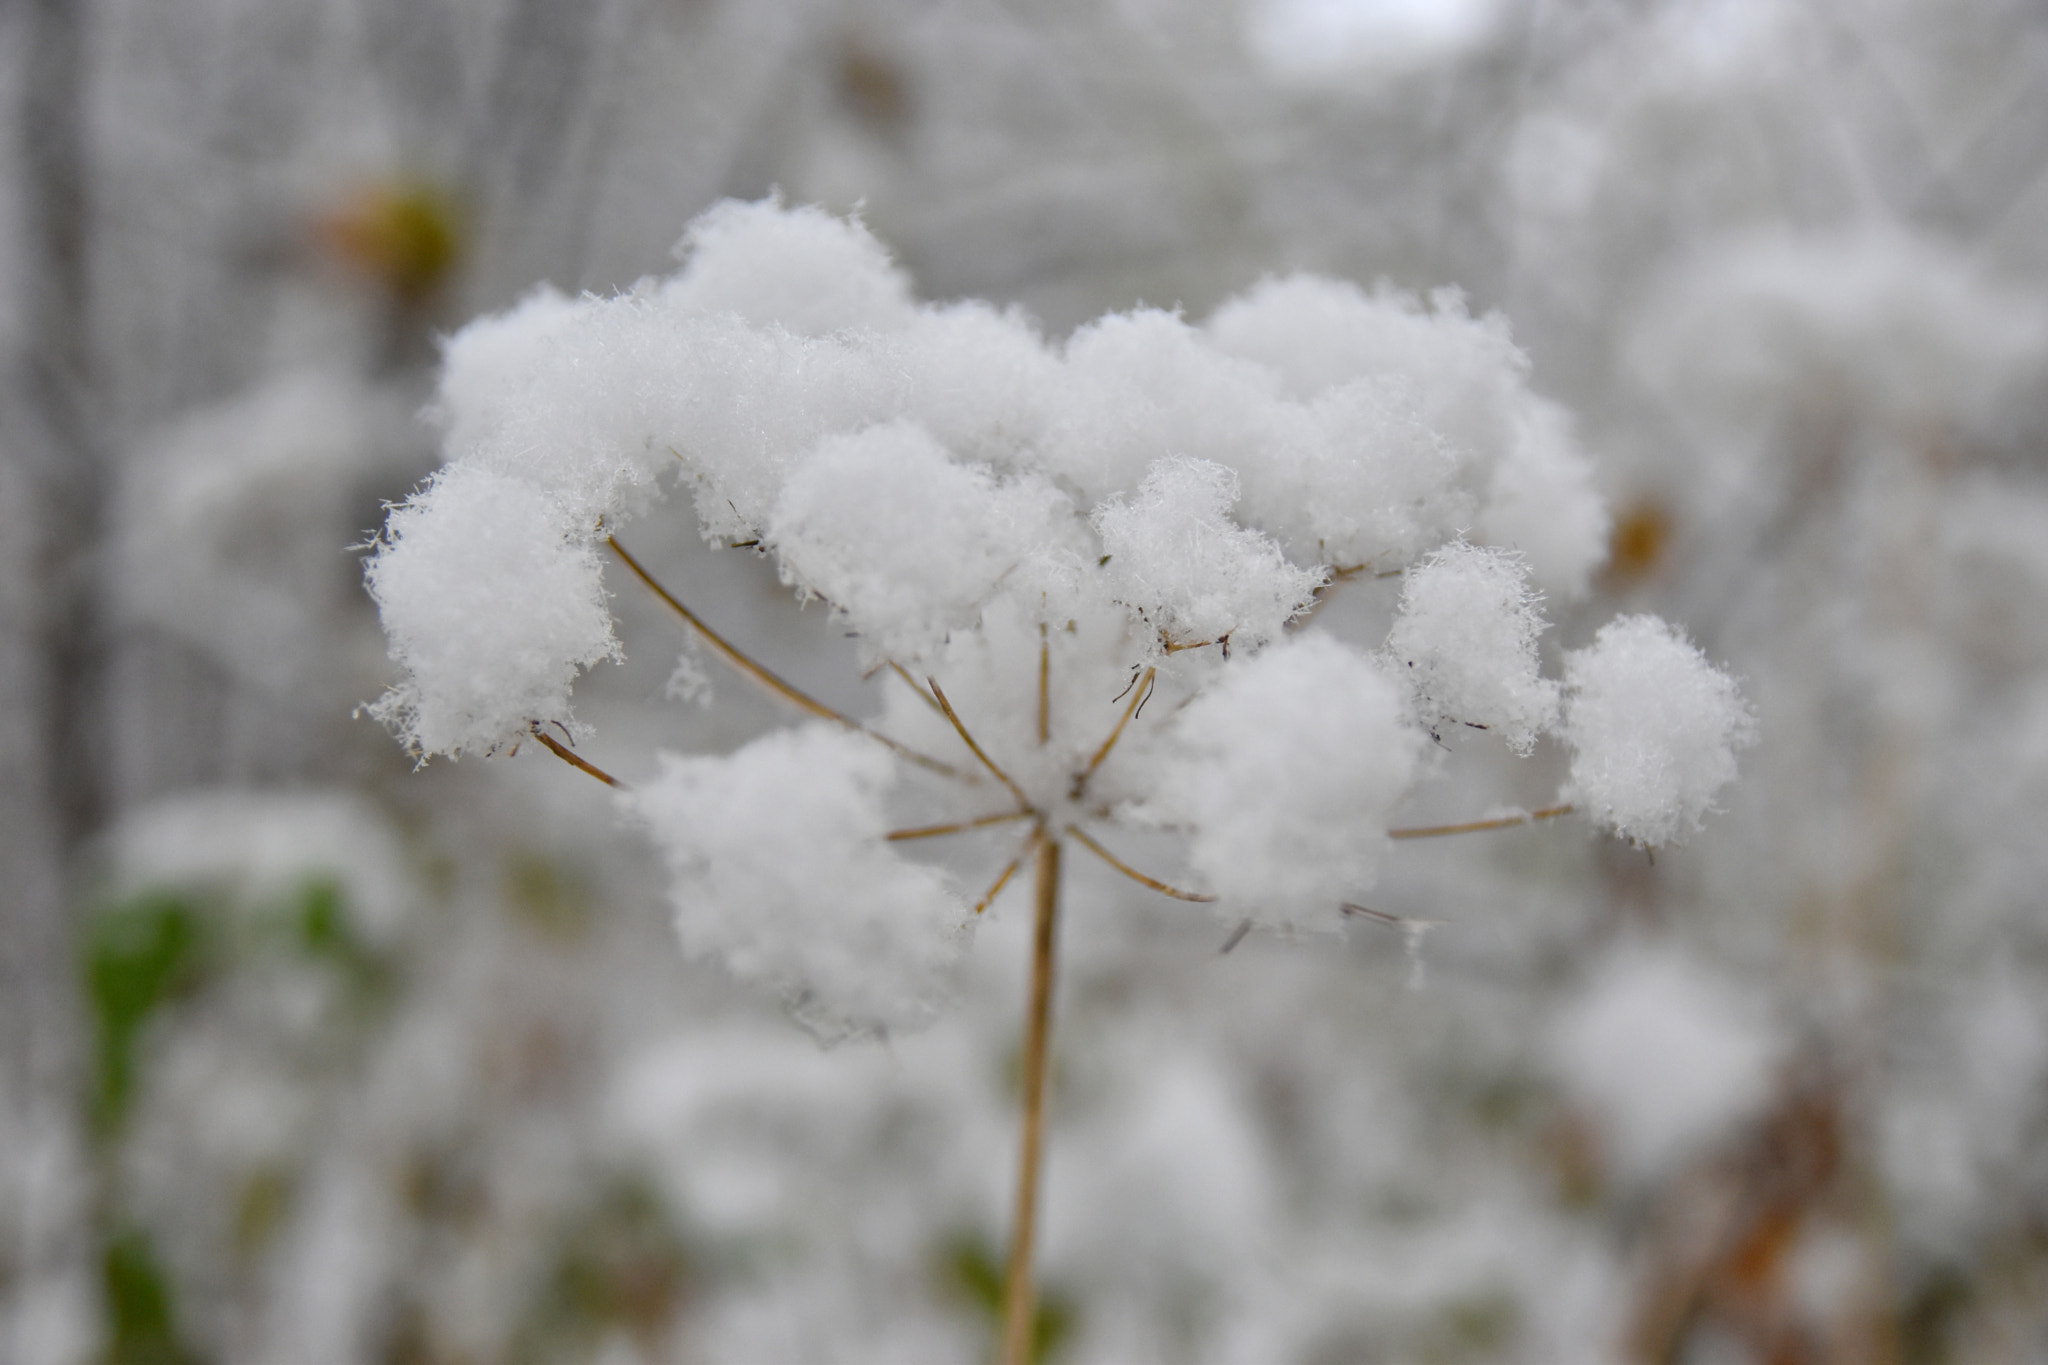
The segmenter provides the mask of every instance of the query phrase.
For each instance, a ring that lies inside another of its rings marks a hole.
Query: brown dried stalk
[[[535,726],[530,732],[538,742],[571,766],[591,776],[610,787],[619,788],[624,786],[618,779],[583,758]]]
[[[894,830],[885,835],[885,839],[893,842],[949,835],[1033,817],[1033,812],[1026,810],[1015,810],[951,823]]]
[[[1441,826],[1399,828],[1388,831],[1388,838],[1399,840],[1440,837],[1508,828],[1549,820],[1572,813],[1575,807],[1569,803],[1538,810],[1524,815],[1516,815]]]
[[[1148,668],[1137,686],[1132,692],[1131,698],[1109,735],[1092,756],[1082,772],[1076,775],[1070,790],[1070,799],[1079,800],[1093,774],[1114,748],[1128,724],[1150,694],[1156,679],[1156,668]]]
[[[967,730],[934,678],[927,677],[927,683],[946,717],[977,759],[1012,792],[1022,808],[1029,809],[1032,803],[1022,790],[1008,774],[991,759]]]
[[[746,655],[706,624],[672,594],[613,537],[607,536],[606,545],[651,592],[690,626],[730,667],[807,713],[831,721],[872,738],[912,762],[944,775],[972,781],[972,775],[920,752],[869,727],[806,694]]]
[[[1182,891],[1136,870],[1117,857],[1077,825],[1069,823],[1065,830],[1115,870],[1155,891],[1170,897],[1190,902],[1209,903],[1218,899],[1213,895]]]
[[[973,913],[978,917],[993,903],[1020,867],[1024,859],[1031,854],[1044,835],[1042,829],[1034,829],[1023,848],[1004,868],[974,907]]]
[[[916,694],[921,701],[935,713],[943,715],[943,711],[925,688],[897,663],[890,661],[887,666]]]
[[[1050,720],[1049,643],[1046,624],[1041,621],[1039,629],[1041,640],[1041,647],[1039,663],[1037,728],[1038,742],[1042,746],[1049,742],[1050,732]]]

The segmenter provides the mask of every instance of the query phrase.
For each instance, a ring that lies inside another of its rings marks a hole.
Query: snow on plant
[[[784,993],[804,1022],[828,1037],[916,1025],[935,1013],[973,922],[1030,863],[1037,907],[1018,1204],[1007,1304],[1010,1359],[1023,1359],[1062,853],[1076,847],[1162,895],[1211,904],[1232,924],[1335,929],[1369,889],[1389,838],[1502,827],[1565,814],[1566,805],[1446,827],[1388,829],[1446,726],[1492,731],[1519,753],[1557,726],[1575,750],[1571,797],[1607,829],[1652,844],[1687,831],[1731,775],[1748,716],[1733,684],[1649,617],[1616,624],[1570,664],[1562,694],[1538,672],[1539,586],[1574,595],[1601,557],[1606,522],[1563,414],[1527,390],[1527,363],[1497,315],[1474,319],[1454,292],[1421,299],[1304,275],[1264,283],[1199,326],[1159,309],[1110,315],[1053,344],[1024,316],[979,304],[925,305],[861,224],[774,202],[720,204],[688,229],[681,271],[608,299],[543,291],[451,340],[440,398],[448,464],[392,516],[367,569],[403,679],[373,709],[418,755],[484,753],[534,740],[609,785],[667,858],[684,947]],[[723,757],[662,755],[653,778],[630,788],[579,754],[570,692],[580,670],[619,654],[601,572],[606,551],[729,664],[812,718]],[[860,639],[867,663],[899,680],[872,721],[827,708],[728,644],[618,540],[674,487],[690,491],[706,538],[774,554],[784,579]],[[1400,606],[1382,649],[1341,641],[1308,618],[1338,583],[1406,573]],[[979,886],[908,855],[925,840],[1007,825],[1012,856]],[[1184,889],[1136,868],[1114,849],[1119,826],[1178,832],[1197,884]]]
[[[1734,748],[1752,742],[1755,725],[1730,678],[1712,668],[1701,653],[1665,622],[1651,615],[1621,617],[1603,627],[1591,646],[1566,657],[1566,684],[1569,694],[1563,732],[1573,751],[1570,784],[1596,820],[1621,835],[1648,845],[1666,843],[1699,826],[1716,793],[1735,776]]]
[[[1519,559],[1496,549],[1457,542],[1438,550],[1406,576],[1399,615],[1386,643],[1391,656],[1410,670],[1418,714],[1431,725],[1457,720],[1498,730],[1516,753],[1530,753],[1539,731],[1549,727],[1557,711],[1557,684],[1540,677],[1537,643],[1544,626],[1539,599],[1530,590]]]

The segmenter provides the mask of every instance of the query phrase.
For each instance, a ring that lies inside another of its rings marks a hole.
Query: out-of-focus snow
[[[1736,988],[1684,957],[1667,949],[1626,944],[1595,966],[1580,997],[1560,1016],[1551,1039],[1551,1058],[1568,1089],[1595,1119],[1604,1155],[1630,1181],[1649,1182],[1731,1133],[1769,1100],[1782,1047],[1768,1017]]]

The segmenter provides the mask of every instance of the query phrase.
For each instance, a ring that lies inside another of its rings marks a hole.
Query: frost
[[[454,465],[393,512],[365,578],[382,614],[393,657],[410,676],[370,709],[420,755],[484,752],[517,739],[536,723],[570,723],[570,686],[583,667],[618,656],[595,550],[574,537],[559,504],[523,480]]]
[[[1652,615],[1621,617],[1602,628],[1591,646],[1566,656],[1564,735],[1573,751],[1569,785],[1596,821],[1631,841],[1653,846],[1670,842],[1699,827],[1717,792],[1736,776],[1735,753],[1755,740],[1755,721],[1732,679],[1717,670],[1673,627]]]
[[[1288,620],[1307,605],[1320,576],[1292,566],[1266,536],[1235,524],[1228,514],[1238,495],[1238,481],[1229,469],[1205,461],[1170,457],[1150,467],[1135,499],[1104,504],[1093,515],[1107,560],[1109,592],[1151,621],[1171,648],[1227,640],[1251,650],[1276,636]]]
[[[1430,724],[1461,723],[1498,731],[1516,753],[1528,753],[1539,731],[1552,725],[1558,705],[1558,685],[1540,676],[1536,641],[1544,627],[1538,597],[1529,590],[1527,565],[1518,557],[1500,550],[1457,542],[1442,548],[1406,575],[1398,614],[1386,645],[1392,661],[1404,670],[1421,714]]]
[[[659,776],[620,802],[645,824],[668,864],[676,927],[689,956],[715,958],[740,979],[772,986],[784,994],[799,1018],[824,1037],[918,1027],[929,1021],[948,989],[950,969],[964,943],[965,907],[938,871],[903,859],[881,838],[889,827],[881,802],[894,780],[895,758],[863,736],[816,724],[768,734],[727,758],[661,755]]]
[[[1385,845],[1385,821],[1416,775],[1425,738],[1406,722],[1399,688],[1370,657],[1327,636],[1310,633],[1235,666],[1176,717],[1152,816],[1187,826],[1191,842],[1190,860],[1230,916],[1282,927],[1334,927],[1340,904],[1371,886]]]

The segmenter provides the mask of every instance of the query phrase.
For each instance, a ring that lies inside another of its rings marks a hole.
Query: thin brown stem
[[[950,835],[1032,817],[1032,811],[1016,810],[945,824],[892,830],[884,837],[889,841],[901,841]]]
[[[978,917],[992,904],[1015,874],[1026,857],[1030,855],[1044,837],[1042,829],[1035,829],[1021,850],[1004,868],[976,904],[973,913]]]
[[[1029,808],[1031,803],[1021,789],[1000,766],[991,759],[967,730],[935,679],[927,677],[927,682],[943,713],[976,758],[1010,790],[1022,807]]]
[[[1440,837],[1515,827],[1553,819],[1572,813],[1576,807],[1565,804],[1538,810],[1530,813],[1449,825],[1401,828],[1388,831],[1388,838],[1400,840]]]
[[[1342,903],[1339,908],[1343,914],[1366,918],[1375,922],[1391,926],[1400,926],[1410,923],[1406,918],[1353,903]]]
[[[732,668],[806,713],[829,720],[870,737],[914,763],[944,775],[971,780],[973,776],[878,732],[808,695],[752,659],[711,628],[662,585],[613,537],[606,537],[609,548],[650,591],[685,622]]]
[[[1116,745],[1129,722],[1150,694],[1156,679],[1156,669],[1148,667],[1110,734],[1094,753],[1085,767],[1074,779],[1070,792],[1070,799],[1079,800],[1092,776]]]
[[[925,688],[897,663],[890,661],[887,666],[935,713],[943,716],[943,711]]]
[[[619,788],[624,786],[618,779],[584,759],[543,731],[536,727],[531,733],[538,742],[565,762],[610,787]]]
[[[1046,745],[1050,736],[1050,682],[1049,640],[1045,623],[1040,622],[1041,646],[1038,677],[1038,696],[1037,733],[1040,746]]]
[[[854,728],[862,728],[857,722],[801,691],[749,657],[715,631],[656,580],[643,565],[621,546],[615,537],[607,537],[608,546],[635,576],[695,631],[733,668],[807,713]]]
[[[1061,860],[1060,840],[1042,833],[1037,843],[1033,953],[1023,1069],[1023,1103],[1015,1214],[1004,1295],[1004,1365],[1031,1365],[1037,1313],[1033,1262],[1044,1131],[1046,1082],[1048,1071]]]
[[[1065,830],[1113,868],[1128,877],[1163,895],[1190,902],[1207,903],[1217,899],[1214,895],[1195,893],[1180,890],[1140,872],[1122,861],[1077,825],[1069,824]]]

